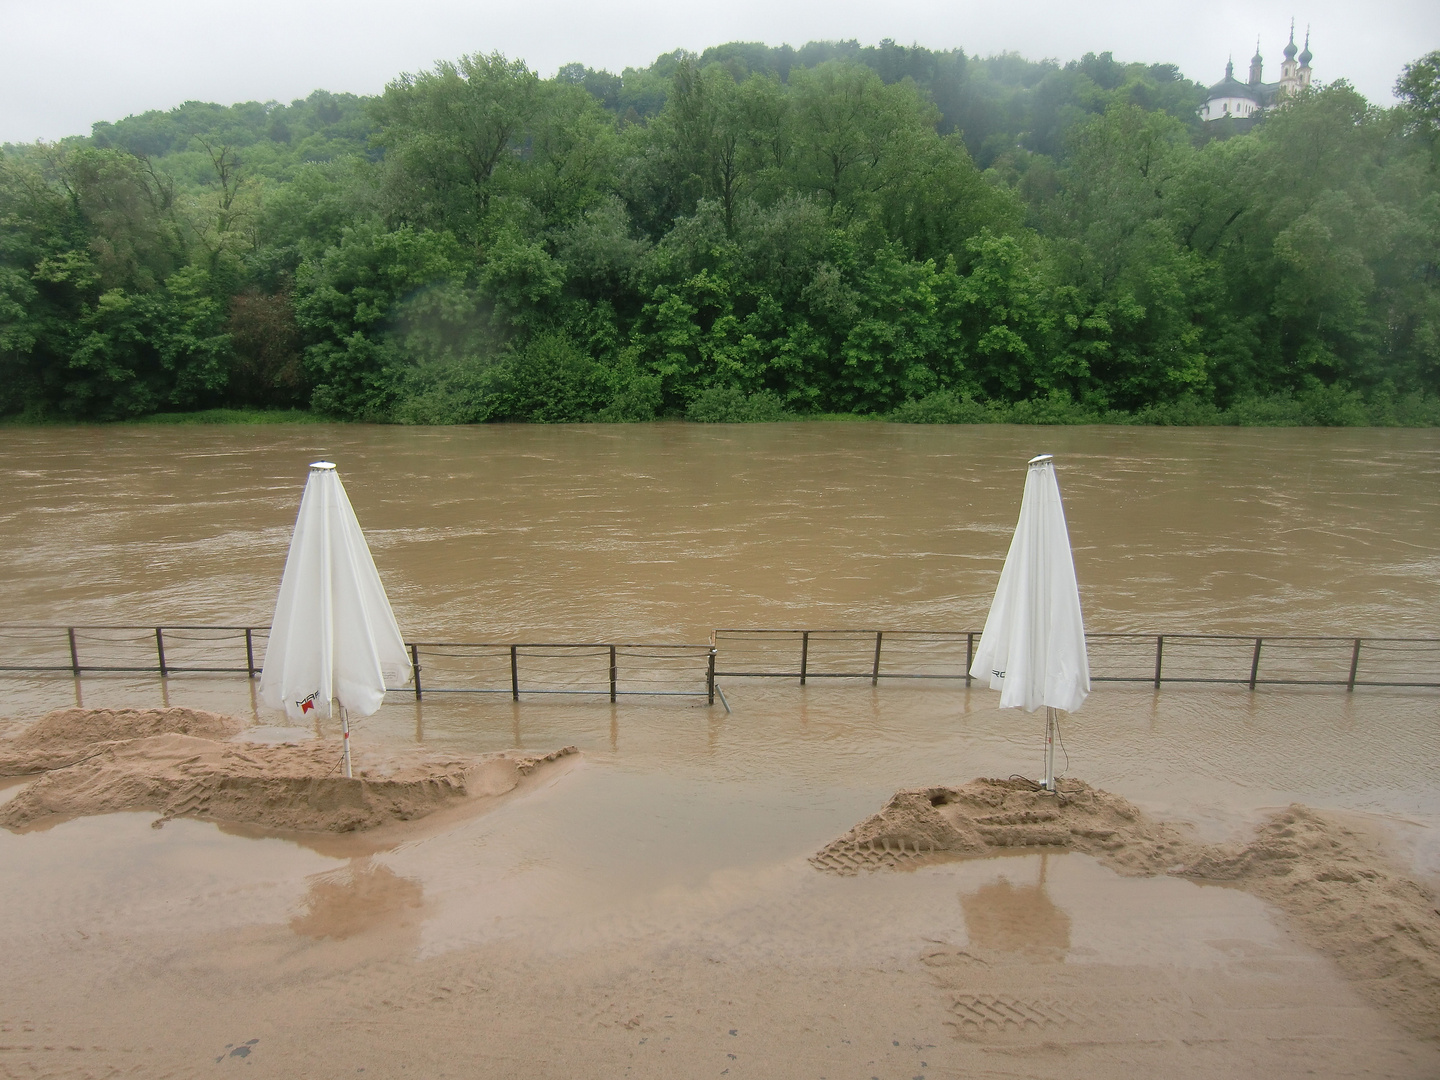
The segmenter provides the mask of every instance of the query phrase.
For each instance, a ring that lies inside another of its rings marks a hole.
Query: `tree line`
[[[1343,81],[1306,92],[1244,132],[1195,118],[1205,90],[1170,66],[1117,63],[1109,53],[1064,64],[840,41],[789,49],[737,43],[615,74],[571,64],[545,80],[521,61],[478,53],[397,78],[376,98],[318,92],[292,104],[194,104],[95,125],[90,136],[0,151],[0,416],[107,420],[204,408],[301,408],[337,418],[401,423],[690,419],[737,420],[843,413],[943,422],[1440,423],[1440,52],[1405,67],[1395,108],[1374,107]]]

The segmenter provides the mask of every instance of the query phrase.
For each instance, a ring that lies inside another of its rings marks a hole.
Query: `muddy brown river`
[[[1009,542],[1029,456],[1055,453],[1089,631],[1440,638],[1440,431],[944,427],[820,423],[769,425],[501,426],[449,429],[343,426],[0,428],[3,623],[267,624],[309,461],[336,461],[408,640],[705,642],[717,626],[979,630]],[[293,843],[178,821],[156,832],[143,814],[110,815],[0,839],[0,946],[27,971],[46,971],[48,942],[122,938],[142,944],[85,962],[96,980],[150,964],[178,934],[229,979],[258,929],[279,972],[319,915],[304,897],[339,897],[342,922],[374,907],[388,937],[305,970],[339,996],[359,964],[438,961],[482,948],[542,971],[528,1008],[633,1040],[591,1062],[576,1052],[486,1057],[493,1074],[568,1075],[828,1075],[950,1076],[1000,1059],[955,1057],[925,1037],[854,1026],[875,1044],[853,1052],[843,1024],[770,1032],[769,1052],[747,1043],[743,1021],[687,1045],[679,1069],[645,1056],[666,1040],[661,1001],[710,1010],[707,985],[691,968],[639,1005],[565,1002],[567,980],[603,988],[638,944],[774,974],[803,1000],[818,956],[870,972],[908,972],[921,941],[964,942],[1065,957],[1056,972],[1140,971],[1213,981],[1217,1000],[1314,991],[1314,1000],[1276,1004],[1278,1039],[1312,1039],[1315,1057],[1256,1057],[1266,1032],[1211,1068],[1297,1076],[1337,1052],[1323,1018],[1346,1017],[1354,1067],[1417,1077],[1440,1061],[1392,1032],[1252,897],[1171,880],[1126,882],[1081,856],[1025,856],[849,882],[816,877],[804,858],[878,807],[897,788],[1040,770],[1042,720],[995,708],[997,694],[961,683],[761,680],[721,679],[727,708],[701,699],[556,699],[394,694],[355,738],[484,750],[578,744],[585,759],[562,777],[452,834],[358,862]],[[1440,881],[1440,690],[1286,686],[1097,684],[1084,709],[1064,721],[1062,769],[1220,841],[1241,834],[1269,809],[1297,801],[1379,822],[1417,879]],[[244,677],[0,674],[0,715],[24,720],[56,706],[191,704],[272,723]],[[1018,1065],[1012,1075],[1114,1075],[1172,1069],[1170,1052],[1134,1049]],[[116,1067],[125,1024],[98,1001],[80,1026],[93,1070]],[[21,989],[0,979],[0,1029],[18,1033],[26,1001],[66,1000],[63,979]],[[210,1040],[229,1030],[212,1016],[169,1046],[180,1073]],[[345,1022],[373,1050],[384,1045],[387,999]],[[256,1066],[285,1024],[252,1009]],[[566,1028],[538,1020],[503,1037],[512,1049],[536,1032],[568,1046]],[[308,1073],[353,1075],[366,1061],[338,1049]],[[844,1007],[875,1012],[901,990],[875,985]],[[0,1067],[47,1068],[39,1049],[10,1059],[1,1036]],[[417,1004],[407,1016],[444,1045],[443,1022]],[[1132,1038],[1152,1050],[1168,1038],[1159,1019]],[[125,976],[126,991],[147,1002],[159,984]],[[179,989],[164,1022],[187,1026]],[[445,996],[418,975],[404,994]],[[732,992],[768,994],[766,974]],[[1121,977],[1095,1000],[1126,997]],[[212,1049],[246,1046],[247,1028]]]
[[[352,426],[0,429],[5,495],[0,513],[6,622],[268,622],[307,462],[323,455],[338,463],[405,632],[480,637],[480,641],[544,635],[702,640],[716,625],[866,625],[970,628],[982,622],[1017,513],[1025,461],[1037,451],[1057,454],[1088,629],[1158,632],[1440,634],[1440,434],[1425,430],[934,427],[875,424],[677,425],[486,426],[445,430]]]

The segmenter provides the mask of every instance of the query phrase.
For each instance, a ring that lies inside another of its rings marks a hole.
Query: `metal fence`
[[[1440,688],[1440,638],[1091,633],[1086,636],[1093,682],[1146,684],[1199,683],[1246,685],[1307,685],[1343,687],[1348,691],[1363,687]],[[812,630],[808,629],[716,629],[712,639],[722,659],[716,677],[796,679],[802,686],[815,679],[864,679],[877,686],[881,679],[962,680],[967,686],[980,632],[849,629]]]
[[[0,672],[67,672],[77,677],[85,673],[157,673],[163,677],[183,673],[220,673],[254,675],[260,672],[269,631],[267,627],[187,626],[60,626],[0,625]]]
[[[415,672],[411,685],[387,689],[422,699],[425,694],[507,694],[514,700],[534,695],[581,695],[609,697],[703,697],[714,703],[714,648],[709,645],[588,642],[532,643],[407,642]],[[109,673],[154,674],[163,678],[184,674],[233,674],[253,677],[262,670],[269,631],[264,627],[176,626],[28,626],[0,625],[0,673],[65,673],[74,676]]]
[[[811,680],[958,680],[968,684],[980,631],[749,629],[716,629],[706,645],[590,642],[514,643],[408,642],[415,673],[411,686],[390,689],[422,698],[425,694],[507,694],[514,700],[533,695],[581,695],[609,697],[703,697],[714,704],[717,677]],[[1093,633],[1086,635],[1093,682],[1145,684],[1228,684],[1255,687],[1272,685],[1440,689],[1440,638]],[[0,626],[0,673],[130,674],[233,674],[254,677],[262,669],[269,628],[225,626]]]
[[[708,705],[715,702],[715,650],[710,645],[622,643],[455,643],[431,642],[409,644],[415,675],[411,689],[417,701],[425,694],[508,694],[515,702],[532,695],[601,695],[613,702],[622,697],[706,697]]]

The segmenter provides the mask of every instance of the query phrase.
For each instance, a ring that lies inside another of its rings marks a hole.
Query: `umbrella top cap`
[[[326,461],[317,461],[310,464],[309,468],[313,471],[332,471],[336,469],[336,464]]]
[[[1041,454],[1029,460],[1028,465],[1032,467],[1053,462],[1054,458],[1052,454]]]

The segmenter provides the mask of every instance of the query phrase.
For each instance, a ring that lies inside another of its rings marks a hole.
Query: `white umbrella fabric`
[[[412,675],[410,658],[366,542],[333,462],[320,461],[311,464],[280,586],[261,676],[260,695],[268,707],[282,708],[291,719],[328,717],[335,701],[341,710],[345,776],[351,776],[348,715],[371,716],[383,702],[385,686],[406,684]]]
[[[971,669],[971,676],[1001,691],[1000,708],[1020,707],[1031,713],[1042,706],[1047,707],[1045,789],[1054,791],[1054,710],[1078,711],[1091,688],[1082,614],[1066,523],[1052,455],[1040,455],[1030,460],[1019,518]]]

